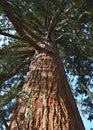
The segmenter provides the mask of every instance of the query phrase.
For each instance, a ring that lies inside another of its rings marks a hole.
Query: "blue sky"
[[[89,128],[93,128],[93,121],[91,121],[91,122],[86,119],[88,118],[83,115],[81,114],[83,113],[80,114],[84,124],[85,128],[85,130],[92,130]]]
[[[93,128],[93,121],[90,122],[87,118],[88,115],[85,115],[85,114],[81,112],[81,106],[82,108],[81,104],[77,103],[78,109],[80,113],[81,117],[85,127],[85,130],[93,130],[90,128]],[[77,76],[75,76],[69,75],[70,80],[69,83],[71,85],[72,89],[75,89],[76,84],[77,80]],[[82,102],[80,101],[82,101],[82,96],[84,95],[81,95],[77,97],[78,101]],[[73,80],[72,81],[72,79],[73,79]]]

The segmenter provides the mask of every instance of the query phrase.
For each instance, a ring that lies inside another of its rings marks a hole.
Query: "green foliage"
[[[18,93],[18,91],[17,87],[13,86],[15,87],[12,87],[8,92],[7,91],[5,95],[1,95],[0,98],[0,107],[2,107],[6,105],[14,98],[15,98]]]
[[[29,59],[29,56],[27,56],[23,53],[21,53],[26,51],[24,50],[28,50],[28,47],[25,47],[25,46],[22,42],[18,41],[13,41],[12,43],[12,41],[7,44],[9,45],[5,45],[0,48],[0,123],[1,121],[0,126],[1,129],[3,126],[2,124],[4,123],[3,121],[3,117],[5,118],[7,123],[9,122],[11,117],[10,114],[11,112],[12,114],[12,110],[13,110],[16,99],[19,94],[20,90],[21,91],[23,84],[23,80],[26,75],[26,74],[28,70],[28,66],[26,66],[26,67],[22,69],[20,67],[19,71],[21,72],[17,71],[20,65],[21,64],[25,62]]]
[[[33,46],[29,45],[28,42],[30,40],[24,41],[23,39],[24,35],[26,38],[30,37],[31,43],[37,43],[41,42],[43,43],[47,40],[51,40],[51,34],[54,33],[55,37],[54,39],[59,51],[60,56],[64,64],[65,69],[68,76],[68,81],[73,76],[77,77],[75,86],[72,90],[75,97],[82,95],[84,97],[81,102],[83,107],[82,112],[89,114],[89,120],[93,119],[93,105],[93,91],[92,87],[93,83],[93,56],[93,9],[92,4],[93,6],[93,0],[55,0],[17,0],[6,0],[9,4],[14,14],[14,18],[16,18],[16,23],[20,24],[20,29],[25,33],[20,36],[20,34],[14,27],[14,23],[11,22],[4,13],[4,9],[0,8],[0,34],[5,36],[2,39],[3,44],[0,50],[0,92],[1,90],[0,97],[0,105],[1,107],[0,112],[1,116],[3,112],[3,115],[6,119],[7,123],[9,114],[12,110],[12,104],[14,104],[13,99],[15,100],[22,86],[20,83],[23,83],[24,78],[28,70],[29,60],[33,59],[34,51]],[[2,125],[4,123],[1,117],[0,119]],[[16,37],[8,35],[8,37],[6,33],[11,34]],[[49,33],[50,39],[46,39]],[[31,53],[28,52],[31,51]]]

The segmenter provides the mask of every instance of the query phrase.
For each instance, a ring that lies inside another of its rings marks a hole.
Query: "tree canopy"
[[[1,128],[3,123],[7,128],[7,123],[9,122],[11,117],[10,114],[13,109],[15,101],[18,97],[20,93],[24,79],[29,68],[28,68],[31,61],[34,60],[34,55],[37,53],[36,50],[41,50],[41,45],[45,49],[49,49],[46,45],[46,41],[51,40],[52,31],[54,34],[54,39],[66,71],[68,77],[68,81],[74,82],[73,81],[74,79],[71,80],[71,76],[76,77],[76,82],[74,87],[70,86],[75,97],[80,104],[82,104],[82,112],[89,114],[88,119],[91,120],[93,119],[93,74],[93,24],[93,0],[76,0],[78,1],[72,0],[32,0],[0,0],[0,41],[2,45],[0,45],[0,122]],[[78,101],[78,96],[82,95],[82,100]]]

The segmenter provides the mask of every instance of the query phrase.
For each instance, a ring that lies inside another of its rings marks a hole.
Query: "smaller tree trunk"
[[[33,62],[31,62],[30,69],[30,71],[28,72],[26,81],[23,87],[23,89],[19,99],[18,100],[17,105],[14,111],[12,119],[10,125],[9,130],[85,130],[81,119],[75,102],[71,93],[71,91],[66,79],[63,66],[57,56],[53,54],[44,52],[39,54]]]

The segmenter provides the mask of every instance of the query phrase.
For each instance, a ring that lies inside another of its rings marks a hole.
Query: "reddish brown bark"
[[[9,130],[84,130],[84,126],[83,125],[77,109],[76,104],[71,93],[70,88],[66,80],[66,77],[61,63],[56,56],[50,53],[51,54],[44,52],[46,53],[40,53],[35,59],[35,61],[31,62],[30,69],[27,75],[27,78],[25,83],[23,87],[22,94],[21,94],[16,107],[14,111]]]

